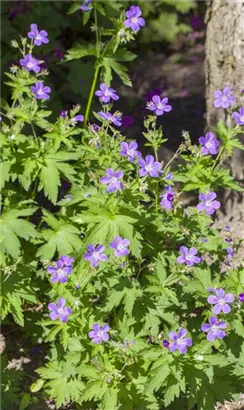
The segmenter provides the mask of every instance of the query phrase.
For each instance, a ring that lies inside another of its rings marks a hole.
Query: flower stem
[[[95,89],[99,72],[100,67],[98,65],[95,70],[92,86],[90,92],[88,101],[86,109],[84,123],[84,128],[87,124],[91,107],[92,102]]]
[[[226,147],[222,146],[214,162],[210,172],[212,174],[213,171],[217,164],[217,163],[221,156],[225,148]]]
[[[99,30],[97,16],[97,12],[95,6],[94,9],[94,18],[95,22],[96,40],[96,55],[97,59],[96,66],[93,79],[92,85],[91,87],[87,105],[85,115],[84,123],[84,127],[86,127],[88,120],[92,103],[93,98],[98,77],[100,69],[100,65],[98,64],[98,60],[100,56],[100,45]]]
[[[155,195],[155,207],[156,215],[158,214],[158,210],[159,196],[159,183],[157,180],[156,184]],[[154,152],[156,161],[158,162],[158,155],[157,150],[158,149],[154,148]]]

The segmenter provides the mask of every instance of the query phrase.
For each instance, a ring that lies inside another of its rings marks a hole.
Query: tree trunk
[[[215,90],[222,89],[226,86],[230,86],[234,94],[238,99],[239,107],[244,105],[244,96],[243,92],[244,86],[244,0],[213,0],[208,2],[208,6],[206,16],[207,29],[206,40],[206,62],[205,66],[206,82],[206,120],[208,126],[215,124],[220,118],[224,118],[224,110],[220,109],[214,109],[213,104]],[[231,167],[235,177],[239,180],[244,180],[244,160],[243,153],[236,151],[231,162]]]

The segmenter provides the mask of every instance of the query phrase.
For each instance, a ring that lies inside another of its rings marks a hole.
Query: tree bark
[[[215,90],[223,89],[226,86],[230,86],[234,94],[238,100],[238,107],[244,106],[244,10],[244,0],[213,0],[208,2],[206,17],[207,30],[206,37],[206,61],[205,65],[206,85],[206,120],[208,127],[215,124],[220,118],[224,118],[224,110],[220,109],[214,109],[213,104]],[[244,180],[244,156],[242,151],[236,150],[230,164],[234,176],[239,180]],[[244,136],[240,136],[242,142],[244,142]]]

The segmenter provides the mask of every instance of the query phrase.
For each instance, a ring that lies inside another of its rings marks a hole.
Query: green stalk
[[[217,163],[221,156],[225,148],[223,147],[225,146],[222,146],[214,162],[210,172],[212,175],[212,173],[214,169],[217,164]]]
[[[99,72],[100,68],[98,65],[95,70],[94,76],[91,88],[87,105],[85,115],[84,124],[84,128],[87,124],[90,112],[92,102],[95,90],[96,85]]]
[[[155,196],[155,207],[156,215],[158,214],[158,210],[159,198],[159,182],[156,183]],[[154,148],[155,158],[157,162],[158,160],[158,156],[156,148]]]
[[[97,64],[94,74],[92,85],[91,87],[87,105],[85,115],[84,123],[84,127],[86,127],[88,120],[92,103],[93,98],[97,81],[100,69],[100,67],[97,63],[100,56],[100,39],[98,25],[97,12],[95,6],[94,8],[94,18],[95,22],[96,40],[96,54],[97,60],[96,64]]]

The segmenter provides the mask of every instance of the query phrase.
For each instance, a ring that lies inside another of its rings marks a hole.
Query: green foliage
[[[1,145],[3,162],[1,235],[2,249],[2,290],[1,303],[3,324],[10,326],[13,320],[37,341],[45,343],[46,362],[36,370],[39,378],[30,385],[30,393],[19,391],[19,377],[3,362],[4,406],[8,408],[20,397],[20,410],[24,410],[42,394],[55,402],[56,408],[73,405],[83,409],[116,410],[152,410],[182,408],[209,410],[219,401],[230,400],[240,391],[243,383],[243,357],[244,347],[243,307],[237,296],[244,291],[243,261],[236,260],[234,268],[226,262],[227,246],[220,229],[213,228],[213,218],[182,199],[182,193],[190,191],[197,200],[197,194],[222,189],[242,190],[222,163],[237,148],[243,148],[238,138],[242,128],[231,123],[228,127],[221,121],[215,129],[216,137],[221,141],[217,157],[201,155],[201,147],[192,144],[189,134],[185,131],[179,148],[168,164],[161,163],[163,172],[156,178],[148,176],[140,177],[138,161],[129,161],[119,153],[125,138],[111,123],[94,114],[100,125],[97,129],[85,123],[92,118],[91,103],[98,80],[110,83],[115,73],[127,85],[131,85],[125,63],[133,60],[135,55],[124,47],[136,34],[124,29],[124,10],[120,2],[93,2],[93,10],[85,15],[86,22],[94,18],[92,29],[96,38],[94,44],[79,44],[70,48],[64,60],[74,78],[77,68],[89,64],[92,84],[83,127],[74,120],[81,112],[78,105],[67,111],[65,117],[53,118],[48,102],[34,99],[29,87],[38,80],[45,80],[46,72],[42,71],[37,75],[15,66],[7,76],[7,85],[11,91],[11,101],[2,101]],[[209,342],[200,327],[212,316],[212,307],[207,301],[210,287],[233,293],[235,300],[228,315],[221,314],[219,319],[227,322],[225,338]],[[145,144],[159,162],[159,152],[166,141],[154,115],[149,115],[145,122]],[[193,342],[185,355],[164,347],[161,342],[183,326]],[[56,283],[49,271],[61,256],[71,256],[74,260],[66,282]],[[63,297],[72,311],[67,321],[48,319],[48,305]],[[108,168],[123,171],[122,190],[109,193],[101,181]],[[103,245],[107,260],[94,267],[84,257],[89,244]],[[178,264],[179,248],[184,245],[188,248],[195,247],[202,259],[197,265]],[[167,15],[163,13],[155,23],[155,28],[167,16],[167,23],[176,18],[169,11],[176,8],[181,14],[193,6],[191,2],[166,1]],[[92,342],[89,333],[95,323],[100,325],[109,324],[109,340],[97,344]],[[110,244],[117,235],[130,240],[129,254],[117,256]],[[160,205],[161,196],[169,185],[174,186],[175,194],[169,211]],[[26,39],[21,39],[18,47],[23,55],[33,50],[32,42]],[[236,255],[242,246],[243,240],[237,240],[231,244]],[[68,11],[72,17],[80,5],[74,2]],[[151,14],[154,4],[147,2],[143,7]],[[173,170],[174,179],[168,179],[167,174]],[[173,165],[174,158],[180,158],[179,165]],[[110,104],[102,108],[106,111],[113,109]]]

